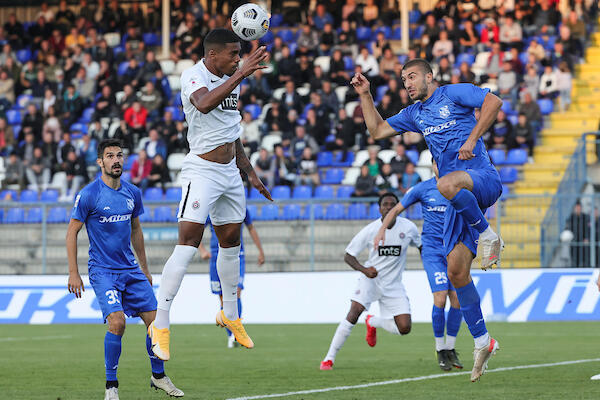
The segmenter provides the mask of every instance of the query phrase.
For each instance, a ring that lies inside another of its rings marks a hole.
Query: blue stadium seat
[[[253,200],[257,200],[266,201],[265,197],[255,188],[253,186],[250,190],[249,198]]]
[[[515,112],[514,111],[512,108],[512,105],[510,101],[505,99],[502,104],[501,109],[503,111],[507,114],[511,114]]]
[[[420,39],[422,36],[425,30],[425,26],[423,25],[418,25],[417,27],[411,30],[411,39]]]
[[[421,17],[421,13],[420,10],[413,10],[409,12],[409,22],[410,24],[414,24],[418,23]]]
[[[6,111],[6,115],[7,123],[10,125],[20,125],[22,122],[21,112],[20,111],[11,109]]]
[[[80,123],[75,123],[70,126],[70,131],[73,132],[80,132],[83,134],[87,134],[88,130],[88,128],[86,124]]]
[[[131,172],[129,171],[124,171],[121,176],[121,180],[129,182],[131,182]]]
[[[414,204],[408,208],[407,213],[407,218],[413,220],[418,220],[423,219],[421,203],[416,203]]]
[[[504,150],[496,149],[491,149],[487,151],[494,165],[502,165],[506,163],[506,154]]]
[[[144,201],[162,201],[163,199],[163,192],[161,188],[153,187],[146,189],[145,193],[144,194]]]
[[[528,159],[528,154],[526,150],[522,149],[513,149],[508,152],[508,154],[506,160],[506,164],[510,164],[521,165],[527,163]]]
[[[37,202],[38,200],[38,194],[36,191],[30,190],[22,190],[20,194],[19,201],[22,202]]]
[[[323,199],[330,199],[334,198],[334,196],[333,187],[329,186],[319,186],[315,189],[314,198]]]
[[[134,162],[138,159],[138,155],[136,154],[131,154],[126,157],[125,162],[123,168],[124,171],[130,171]]]
[[[519,54],[519,58],[520,62],[524,65],[527,65],[528,61],[529,55],[526,51],[524,51]]]
[[[50,223],[64,223],[68,221],[68,217],[66,208],[60,207],[54,207],[49,209],[47,217],[47,222]]]
[[[420,154],[419,153],[417,150],[407,150],[406,153],[407,158],[416,166],[418,163]]]
[[[17,97],[17,98],[15,103],[13,107],[13,109],[24,109],[27,105],[27,104],[33,100],[33,96],[28,94],[22,94]]]
[[[370,27],[358,27],[356,30],[356,36],[357,40],[362,41],[367,41],[371,39],[372,32]]]
[[[286,220],[296,220],[300,218],[301,210],[301,206],[298,204],[287,204],[283,207],[281,219]]]
[[[167,112],[167,111],[171,112],[172,116],[173,116],[173,120],[178,121],[184,121],[185,117],[183,112],[179,107],[175,107],[171,106],[170,107],[166,107],[164,111]]]
[[[378,87],[377,86],[376,95],[376,102],[380,102],[387,91],[388,91],[389,87],[387,85],[383,85]]]
[[[42,211],[40,207],[35,207],[28,210],[25,220],[26,223],[41,223],[42,221]]]
[[[377,203],[373,203],[369,208],[369,213],[368,218],[371,219],[377,219],[381,217],[381,214],[379,210],[379,206]]]
[[[154,222],[153,219],[151,210],[149,208],[145,208],[144,213],[143,212],[140,216],[139,214],[139,221],[142,223],[147,223]]]
[[[325,172],[325,176],[323,177],[322,182],[324,184],[340,184],[344,178],[344,171],[343,169],[335,168],[331,168]]]
[[[247,211],[250,215],[250,217],[254,220],[258,219],[258,209],[256,205],[254,204],[247,204]]]
[[[279,185],[281,186],[275,186],[272,191],[271,194],[273,199],[289,199],[291,196],[291,190],[289,186],[283,186]]]
[[[549,99],[538,99],[537,102],[540,108],[542,115],[547,115],[553,112],[553,101]]]
[[[324,214],[323,207],[321,204],[309,204],[304,207],[304,208],[303,212],[301,216],[301,219],[308,220],[310,219],[311,209],[314,214],[314,218],[315,220],[319,220],[323,219]]]
[[[88,124],[91,122],[94,111],[95,111],[93,107],[85,108],[80,119],[79,120],[80,123],[84,124]]]
[[[25,219],[25,210],[22,208],[11,208],[6,212],[4,223],[11,224],[23,223]]]
[[[279,31],[277,35],[286,43],[294,42],[294,32],[289,29],[283,29]]]
[[[333,155],[331,152],[327,151],[322,151],[317,154],[317,165],[319,168],[324,167],[328,167],[332,165],[333,161]]]
[[[41,195],[40,201],[45,202],[57,202],[58,200],[59,194],[57,190],[51,189],[49,189],[42,192]]]
[[[269,221],[278,219],[279,209],[277,205],[273,204],[267,204],[262,207],[260,219],[263,220]]]
[[[171,187],[166,190],[165,199],[167,201],[180,201],[181,199],[182,193],[182,189],[179,187]]]
[[[340,186],[337,191],[337,198],[350,198],[355,189],[354,188],[353,186]]]
[[[347,159],[343,160],[344,155],[344,151],[339,151],[335,153],[334,152],[333,161],[331,165],[331,166],[336,167],[350,167],[354,161],[354,156],[355,156],[354,152],[350,151],[349,150],[346,154],[346,158]]]
[[[171,207],[167,206],[159,206],[154,209],[154,222],[171,222],[173,218]]]
[[[518,124],[518,115],[513,114],[511,115],[507,115],[507,118],[512,125],[514,126]]]
[[[353,203],[349,205],[347,212],[347,218],[352,220],[365,219],[366,219],[368,215],[367,208],[366,204],[362,203]]]
[[[18,61],[22,64],[24,64],[32,58],[32,53],[30,49],[21,49],[23,50],[18,50],[16,53],[16,57]]]
[[[503,184],[502,187],[501,201],[502,200],[506,200],[506,199],[510,193],[510,189],[508,185]]]
[[[0,201],[13,201],[18,199],[18,194],[16,190],[4,190],[0,192]]]
[[[159,35],[155,33],[149,32],[143,34],[143,41],[145,45],[150,46],[159,46],[161,42]]]
[[[377,35],[379,32],[383,32],[384,34],[385,39],[390,39],[392,36],[392,31],[391,27],[387,26],[382,26],[378,28],[372,33],[372,39],[375,40]]]
[[[270,28],[276,28],[281,26],[284,20],[282,14],[272,14],[270,20]]]
[[[343,219],[345,215],[345,209],[344,205],[336,203],[332,203],[327,206],[325,213],[325,219],[330,220],[336,220]]]
[[[518,172],[516,168],[510,167],[502,167],[499,172],[502,184],[503,183],[511,183],[515,182],[518,178]]]
[[[119,64],[118,69],[117,71],[118,75],[124,75],[126,71],[129,64],[129,62],[128,61],[124,61]]]
[[[310,199],[312,196],[312,188],[309,186],[304,185],[302,186],[296,186],[293,191],[293,196],[291,196],[295,199]]]
[[[473,54],[467,53],[462,53],[457,56],[456,62],[455,65],[459,66],[464,62],[466,62],[470,67],[475,61],[475,57]]]
[[[251,114],[253,120],[255,120],[260,116],[261,112],[261,106],[257,104],[249,104],[245,106],[243,110]]]
[[[402,37],[402,28],[400,27],[396,27],[392,32],[391,40],[400,40]]]
[[[344,64],[344,69],[348,71],[353,71],[354,69],[354,63],[352,57],[348,56],[344,56],[343,58]]]
[[[274,40],[274,35],[271,30],[268,30],[262,38],[260,38],[259,42],[261,45],[264,44],[271,44]]]

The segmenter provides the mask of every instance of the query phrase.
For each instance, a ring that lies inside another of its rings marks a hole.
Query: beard
[[[116,179],[120,177],[122,175],[123,171],[122,167],[120,166],[119,165],[120,169],[117,171],[114,170],[115,166],[113,166],[109,172],[109,170],[105,170],[106,175],[114,179]]]

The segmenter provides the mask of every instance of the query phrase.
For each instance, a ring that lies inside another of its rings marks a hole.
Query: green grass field
[[[247,325],[248,330],[256,344],[255,350],[227,349],[224,331],[214,326],[174,326],[172,332],[172,360],[166,364],[166,372],[186,394],[185,399],[223,399],[364,384],[390,380],[441,374],[441,370],[437,367],[430,324],[416,324],[409,336],[397,337],[380,331],[378,345],[372,349],[364,342],[365,325],[358,325],[338,355],[334,370],[325,372],[318,370],[319,363],[326,352],[335,329],[335,325]],[[103,340],[105,328],[99,325],[60,325],[40,326],[2,325],[0,329],[0,377],[1,397],[7,399],[102,399],[104,394]],[[289,399],[600,399],[600,381],[589,381],[590,376],[600,373],[600,361],[568,365],[494,372],[484,375],[480,383],[470,383],[468,375],[450,372],[441,377],[363,388],[277,397]],[[490,369],[595,358],[600,357],[600,322],[578,323],[489,323],[490,330],[499,341],[501,349],[490,363]],[[125,334],[119,368],[120,399],[167,399],[166,395],[149,389],[150,369],[145,347],[143,326],[130,325]],[[468,371],[472,365],[472,339],[463,323],[456,347]]]

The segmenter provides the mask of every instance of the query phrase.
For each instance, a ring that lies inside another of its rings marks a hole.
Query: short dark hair
[[[405,70],[408,68],[416,66],[420,67],[425,74],[432,73],[433,73],[432,69],[429,63],[424,59],[420,58],[416,58],[409,61],[404,65],[403,70]]]
[[[108,147],[117,147],[122,148],[122,142],[118,139],[111,138],[109,139],[105,139],[101,141],[98,145],[97,150],[97,155],[98,159],[102,159],[103,158],[104,150]]]
[[[399,200],[397,196],[393,193],[391,192],[387,192],[380,195],[378,201],[378,205],[381,206],[383,199],[387,197],[392,197],[397,201],[395,202],[399,202]]]
[[[221,49],[228,43],[239,43],[240,39],[234,32],[228,29],[222,28],[218,28],[210,31],[205,37],[203,43],[204,51],[206,55],[209,50],[217,48]]]

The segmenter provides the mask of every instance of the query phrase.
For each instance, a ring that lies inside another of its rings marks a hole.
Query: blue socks
[[[237,301],[238,311],[238,317],[241,318],[242,314],[242,307],[241,298],[238,297]],[[226,327],[227,336],[231,336],[232,334],[232,332],[228,329]]]
[[[450,307],[447,318],[446,324],[447,335],[456,337],[460,328],[462,320],[462,313],[460,309],[456,308]]]
[[[480,233],[484,232],[488,228],[489,224],[486,219],[482,211],[479,207],[477,200],[472,192],[466,189],[461,189],[450,201],[451,204],[459,214],[461,214],[469,225],[475,229]]]
[[[107,331],[104,342],[105,352],[105,358],[106,380],[109,381],[117,381],[117,370],[120,354],[121,356],[121,341],[122,337]]]
[[[150,360],[152,373],[155,374],[164,374],[164,361],[160,360],[159,358],[155,356],[151,348],[151,341],[150,337],[146,334],[146,346],[147,350]]]
[[[480,297],[472,280],[469,284],[461,288],[456,288],[457,297],[461,306],[462,314],[473,337],[477,338],[486,334],[487,330],[480,306]]]
[[[439,338],[443,338],[444,336],[445,314],[445,310],[434,305],[433,304],[432,315],[432,322],[434,337]]]

